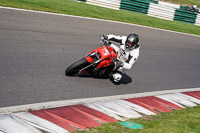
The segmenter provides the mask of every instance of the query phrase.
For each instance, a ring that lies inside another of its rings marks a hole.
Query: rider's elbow
[[[123,68],[126,69],[131,69],[132,65],[133,64],[124,63]]]

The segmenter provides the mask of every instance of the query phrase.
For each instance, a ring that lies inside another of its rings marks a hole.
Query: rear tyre
[[[79,71],[80,70],[90,64],[88,62],[86,59],[87,58],[83,58],[79,60],[68,67],[65,71],[65,75],[68,76],[72,76],[78,73]]]

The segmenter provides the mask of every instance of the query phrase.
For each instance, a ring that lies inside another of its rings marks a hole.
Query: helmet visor
[[[129,47],[133,47],[133,44],[129,43],[128,41],[126,44],[127,49]]]

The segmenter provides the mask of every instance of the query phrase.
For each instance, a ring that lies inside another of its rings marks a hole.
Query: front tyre
[[[79,60],[68,67],[65,71],[65,75],[68,76],[72,76],[78,73],[79,71],[80,70],[90,64],[88,62],[86,59],[87,58],[83,58]]]

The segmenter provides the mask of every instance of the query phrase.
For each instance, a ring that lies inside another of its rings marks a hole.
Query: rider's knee
[[[120,81],[122,79],[123,73],[119,72],[117,72],[113,74],[114,83],[115,81],[116,83]]]

